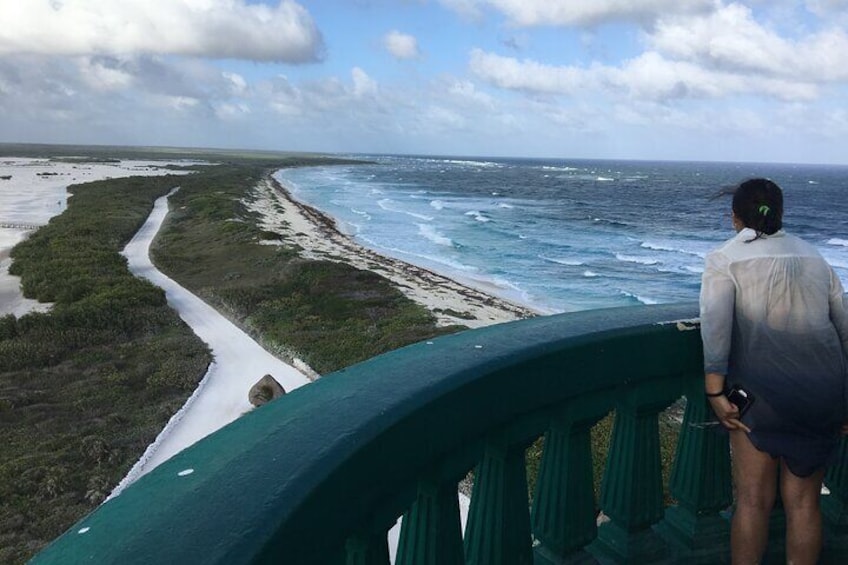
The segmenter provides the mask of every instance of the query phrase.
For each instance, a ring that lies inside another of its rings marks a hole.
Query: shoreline
[[[374,272],[390,280],[405,296],[428,309],[436,318],[438,326],[457,325],[473,328],[537,316],[543,313],[524,305],[520,305],[423,267],[381,254],[358,243],[341,231],[333,218],[311,206],[295,199],[289,190],[270,174],[266,179],[253,189],[253,201],[245,202],[246,207],[260,216],[259,224],[262,229],[281,234],[286,240],[300,247],[300,256],[309,259],[343,262],[357,268]],[[264,244],[281,246],[282,242],[265,241]]]

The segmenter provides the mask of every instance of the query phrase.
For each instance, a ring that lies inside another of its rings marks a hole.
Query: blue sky
[[[452,155],[848,163],[848,0],[625,0],[120,0],[0,0],[0,141],[217,147],[352,153],[404,153]]]

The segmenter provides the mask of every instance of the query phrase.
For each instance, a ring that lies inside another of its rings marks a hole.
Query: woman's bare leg
[[[730,431],[730,440],[732,452],[733,478],[736,491],[736,506],[731,523],[731,556],[733,565],[754,565],[759,563],[765,551],[768,538],[768,526],[770,514],[775,502],[778,470],[778,461],[767,454],[756,449],[750,441],[746,432],[739,430]]]
[[[787,563],[793,565],[814,565],[817,561],[822,547],[822,517],[820,507],[820,494],[824,474],[824,470],[819,471],[808,477],[796,477],[782,462],[781,467],[780,489],[787,520],[786,543],[786,551]]]

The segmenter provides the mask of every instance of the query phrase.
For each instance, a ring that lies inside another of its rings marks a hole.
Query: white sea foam
[[[643,304],[649,305],[654,304],[660,303],[656,300],[642,296],[626,291],[621,290],[621,294],[627,297],[632,298]]]
[[[543,170],[557,171],[568,172],[578,171],[578,168],[565,166],[564,167],[550,166],[541,166],[540,169]]]
[[[841,260],[832,258],[828,258],[828,263],[833,267],[839,269],[843,269],[848,270],[848,261]]]
[[[476,167],[495,168],[500,168],[504,166],[503,164],[494,162],[484,161],[462,160],[444,160],[443,162],[455,165],[463,165]]]
[[[583,276],[587,278],[594,278],[599,276],[596,272],[589,270],[587,270],[583,272]]]
[[[836,238],[832,238],[825,242],[829,245],[838,246],[848,247],[848,240],[844,239]]]
[[[569,266],[581,266],[585,265],[582,261],[571,259],[561,259],[549,257],[542,255],[538,255],[539,258],[545,261],[558,264]]]
[[[436,210],[440,210],[444,209],[445,205],[443,201],[439,200],[434,200],[430,202],[430,206]]]
[[[430,241],[438,245],[447,246],[453,246],[453,241],[449,238],[439,233],[432,225],[426,224],[416,224],[419,229],[419,234],[423,236]]]
[[[634,263],[651,266],[652,265],[656,265],[661,263],[661,261],[655,258],[649,257],[633,256],[616,253],[615,255],[616,259],[623,262]]]
[[[382,209],[386,211],[404,214],[414,218],[426,221],[433,221],[433,217],[409,211],[402,208],[393,206],[394,201],[389,198],[385,198],[378,201],[378,206]]]
[[[491,221],[491,219],[487,217],[480,211],[473,210],[465,213],[466,216],[470,216],[479,222],[486,223]]]
[[[706,253],[701,251],[692,250],[665,244],[655,243],[648,241],[640,243],[641,248],[659,251],[663,251],[696,256],[702,258],[706,258]]]

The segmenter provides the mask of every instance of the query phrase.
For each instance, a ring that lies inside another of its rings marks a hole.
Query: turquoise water
[[[729,197],[711,199],[721,188],[754,176],[769,176],[785,190],[785,228],[815,244],[837,271],[844,284],[848,283],[848,167],[764,164],[458,158],[356,155],[377,164],[284,169],[275,175],[296,197],[335,218],[341,229],[359,242],[381,253],[427,268],[547,312],[555,312],[642,303],[660,303],[697,299],[704,254],[732,235]]]

